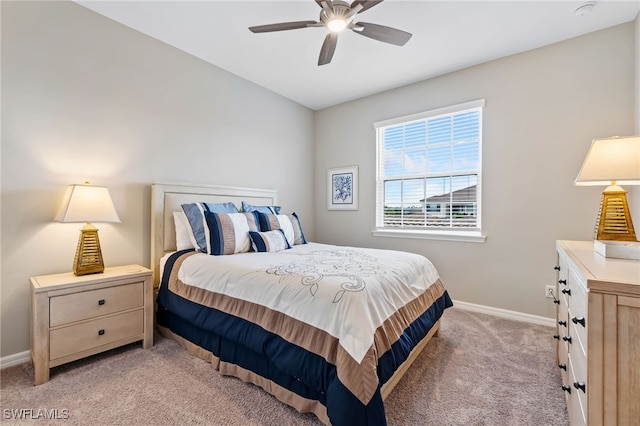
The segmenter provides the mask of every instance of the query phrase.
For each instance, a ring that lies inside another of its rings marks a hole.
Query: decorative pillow
[[[290,246],[301,244],[306,244],[306,242],[298,217],[295,213],[291,215],[278,215],[259,213],[258,214],[260,229],[263,232],[272,230],[281,229],[284,233]]]
[[[183,211],[177,211],[173,212],[176,236],[176,247],[177,251],[191,249],[195,248],[193,236],[191,230],[188,219]]]
[[[253,248],[257,252],[275,252],[285,250],[291,248],[285,236],[284,232],[280,229],[276,230],[263,232],[249,232]]]
[[[252,246],[249,234],[250,231],[256,232],[255,219],[253,213],[219,213],[205,212],[206,222],[208,230],[207,241],[207,249],[206,253],[213,255],[227,255],[251,251]],[[253,226],[249,225],[253,219]]]
[[[293,226],[294,232],[295,237],[294,242],[295,245],[303,244],[307,244],[307,242],[302,229],[301,223],[297,214],[295,212],[290,215]]]
[[[282,206],[255,206],[248,203],[242,200],[242,212],[258,212],[268,214],[279,214]]]
[[[206,253],[208,253],[206,223],[205,212],[220,213],[238,213],[238,210],[232,202],[226,203],[193,203],[181,205],[182,209],[186,216],[190,226],[193,246],[199,251]]]

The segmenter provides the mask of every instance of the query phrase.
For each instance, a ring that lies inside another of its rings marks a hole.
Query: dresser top
[[[635,294],[640,294],[640,261],[627,259],[607,258],[594,251],[593,241],[571,241],[561,240],[556,242],[556,247],[570,258],[579,270],[586,280],[587,288],[595,290],[611,291],[615,286],[624,292],[629,292]]]

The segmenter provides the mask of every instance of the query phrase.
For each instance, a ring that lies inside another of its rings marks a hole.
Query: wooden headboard
[[[210,202],[215,203],[232,201],[240,210],[242,201],[257,205],[277,205],[277,191],[269,189],[261,189],[208,185],[152,183],[151,188],[151,266],[153,273],[154,286],[158,287],[160,276],[160,260],[165,253],[176,250],[175,226],[172,212],[181,211],[181,204],[196,202]]]

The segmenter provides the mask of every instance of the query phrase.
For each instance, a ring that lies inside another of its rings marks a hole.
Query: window
[[[443,234],[466,240],[480,237],[481,223],[480,189],[481,185],[482,110],[485,100],[479,100],[462,104],[376,123],[377,147],[376,235],[409,236]]]

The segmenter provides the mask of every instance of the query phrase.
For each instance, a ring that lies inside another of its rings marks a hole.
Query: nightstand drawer
[[[62,357],[110,343],[133,336],[144,334],[144,309],[111,316],[56,329],[50,331],[50,359],[54,360]]]
[[[136,283],[105,288],[52,297],[50,299],[50,326],[53,327],[113,313],[144,306],[144,286],[142,281]]]

